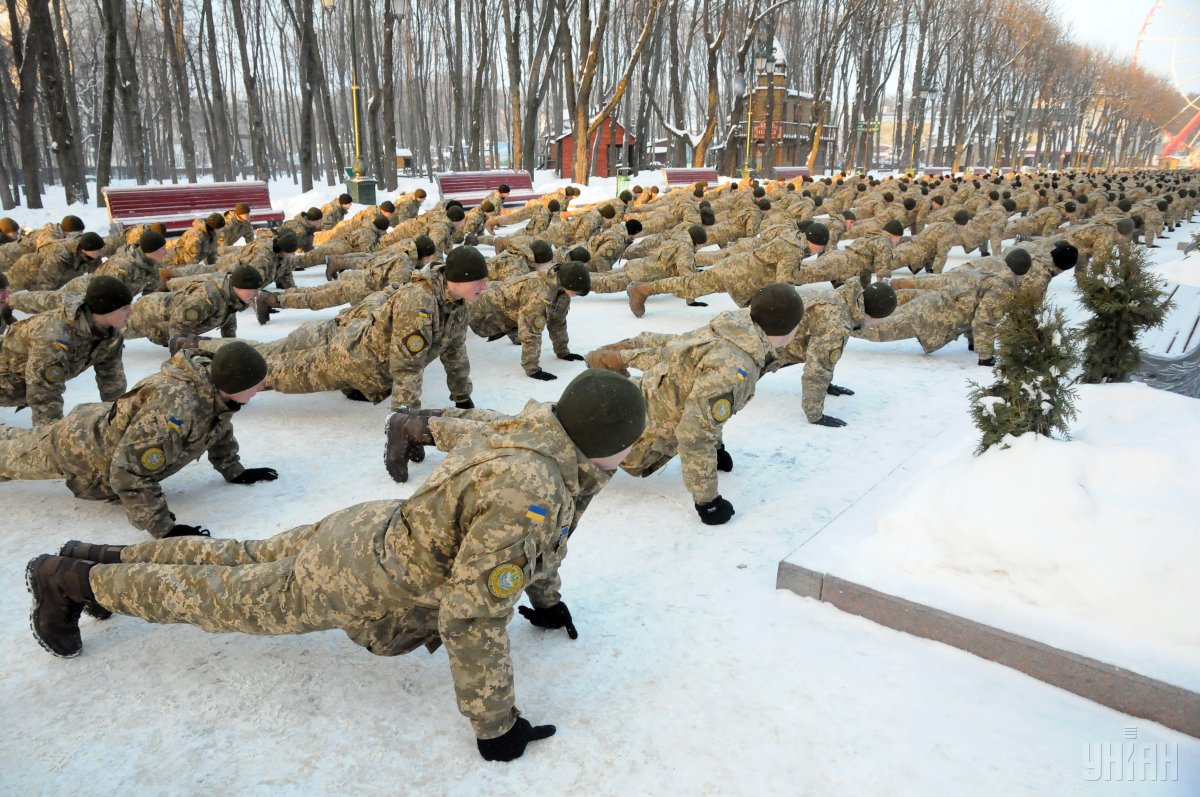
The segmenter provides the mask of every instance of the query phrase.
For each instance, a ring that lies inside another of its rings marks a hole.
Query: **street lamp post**
[[[751,172],[751,162],[753,103],[759,74],[769,65],[772,74],[774,70],[774,52],[773,43],[765,39],[759,39],[758,48],[753,63],[753,73],[747,92],[746,148],[742,174],[743,179],[749,179]],[[768,91],[770,91],[773,76],[769,76],[769,82]],[[767,135],[771,134],[768,130]]]
[[[356,15],[356,0],[349,0],[349,14],[351,53],[351,81],[354,145],[355,155],[351,170],[352,175],[346,182],[346,189],[356,203],[368,205],[376,204],[376,180],[365,176],[365,165],[362,158],[361,149],[358,65],[359,60],[357,40],[358,34]],[[321,0],[323,7],[330,12],[335,9],[338,0]]]
[[[918,91],[918,95],[922,100],[922,110],[921,115],[923,125],[925,121],[926,111],[926,105],[936,98],[940,92],[936,76],[931,75],[926,77]],[[914,131],[912,147],[910,154],[910,170],[915,172],[915,168],[917,164],[916,153],[918,142],[918,137]],[[928,136],[929,146],[932,147],[932,128]],[[927,151],[927,158],[932,154]]]

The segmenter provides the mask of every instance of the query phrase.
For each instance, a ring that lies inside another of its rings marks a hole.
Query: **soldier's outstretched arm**
[[[523,463],[518,474],[509,462],[476,464],[469,478],[478,489],[464,491],[459,517],[464,537],[444,589],[439,611],[439,633],[447,649],[460,712],[471,721],[478,739],[495,739],[510,731],[518,717],[507,626],[526,585],[542,524],[557,524],[567,499],[561,477],[546,462]]]
[[[389,356],[389,370],[392,381],[392,394],[391,407],[394,411],[405,405],[414,412],[420,408],[424,370],[428,362],[427,350],[433,343],[433,330],[432,313],[437,312],[435,307],[420,307],[421,298],[416,294],[410,291],[396,294],[389,300],[391,315],[392,333]]]
[[[684,483],[697,505],[708,504],[719,496],[716,464],[716,450],[722,439],[723,425],[739,406],[737,391],[731,382],[734,370],[717,368],[698,376],[685,402],[680,421],[675,430]],[[752,385],[758,374],[746,374],[745,379]]]
[[[114,401],[127,391],[127,383],[123,365],[123,341],[110,341],[105,351],[96,360],[93,366],[98,390],[102,401]]]
[[[802,379],[802,408],[809,423],[816,423],[824,417],[824,401],[832,381],[835,365],[840,359],[848,333],[839,325],[835,330],[829,330],[811,340],[807,352]]]
[[[31,409],[33,426],[39,426],[51,423],[63,418],[64,396],[69,364],[58,341],[49,341],[37,339],[30,348],[25,367],[26,402]]]

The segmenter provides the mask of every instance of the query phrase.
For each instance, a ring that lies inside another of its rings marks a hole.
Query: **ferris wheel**
[[[1200,153],[1200,0],[1156,0],[1147,15],[1140,30],[1133,58],[1134,64],[1169,76],[1180,97],[1180,109],[1167,125],[1167,131],[1171,138],[1162,151],[1164,157],[1185,149]]]

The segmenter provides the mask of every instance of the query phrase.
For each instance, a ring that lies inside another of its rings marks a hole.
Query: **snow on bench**
[[[669,168],[664,170],[668,189],[690,185],[699,182],[704,182],[710,185],[716,185],[718,181],[718,173],[716,169],[697,169]]]
[[[534,191],[530,176],[526,172],[518,171],[498,171],[437,173],[435,177],[443,201],[455,199],[467,207],[472,207],[481,203],[486,196],[501,185],[508,185],[511,190],[505,204],[507,206],[518,205],[545,195]]]
[[[1151,386],[1200,399],[1200,288],[1176,285],[1169,294],[1175,305],[1168,315],[1162,327],[1145,332],[1139,342],[1143,350],[1141,362],[1135,378]]]
[[[283,221],[285,213],[272,208],[267,184],[261,180],[213,183],[119,187],[106,187],[103,191],[110,218],[112,232],[118,232],[128,226],[156,222],[164,223],[169,233],[179,233],[188,230],[194,220],[216,212],[223,214],[239,203],[245,203],[251,207],[250,221],[253,226],[274,226]]]

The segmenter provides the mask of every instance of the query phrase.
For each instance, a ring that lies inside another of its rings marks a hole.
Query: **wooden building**
[[[610,116],[589,138],[588,144],[589,174],[603,177],[616,176],[618,166],[625,166],[632,162],[636,140],[614,117]],[[554,140],[549,148],[547,168],[556,169],[561,177],[571,176],[574,145],[574,137],[572,132],[568,131]],[[596,161],[592,163],[593,153]]]

